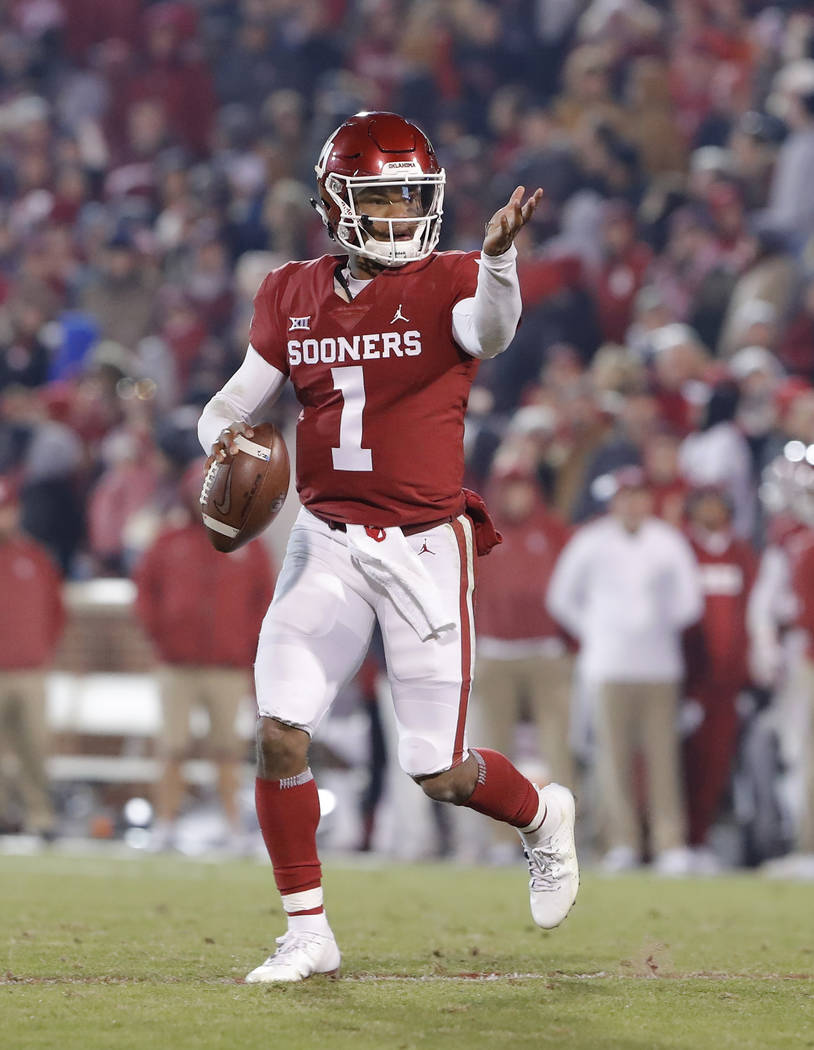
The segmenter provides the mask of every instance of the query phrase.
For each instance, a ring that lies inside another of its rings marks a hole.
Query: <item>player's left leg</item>
[[[516,828],[522,838],[529,866],[532,916],[538,925],[552,929],[565,918],[575,899],[578,887],[578,869],[574,840],[574,799],[569,789],[555,783],[539,790],[500,752],[481,748],[468,750],[465,735],[466,715],[474,663],[474,630],[472,600],[474,585],[474,552],[472,530],[468,519],[460,517],[451,524],[409,538],[417,552],[426,538],[434,556],[430,570],[438,588],[457,597],[457,628],[423,643],[390,600],[383,596],[377,606],[384,641],[399,736],[399,763],[431,798],[473,809]]]

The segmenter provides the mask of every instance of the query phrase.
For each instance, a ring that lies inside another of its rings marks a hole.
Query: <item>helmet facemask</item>
[[[428,257],[438,244],[442,216],[445,175],[443,171],[426,174],[416,161],[387,164],[379,176],[353,176],[329,173],[319,180],[333,207],[319,209],[331,234],[346,250],[388,267],[396,267]],[[367,214],[359,193],[371,187],[396,189],[407,199],[414,199],[413,194],[418,190],[416,214],[399,217],[380,217]],[[328,220],[328,211],[338,211],[338,219],[335,223]],[[317,176],[323,174],[317,164]],[[411,232],[411,236],[405,237],[405,231]]]

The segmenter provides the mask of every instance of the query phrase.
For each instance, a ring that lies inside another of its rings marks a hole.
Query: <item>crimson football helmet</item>
[[[361,112],[348,119],[329,138],[323,147],[316,166],[318,197],[311,202],[321,217],[330,235],[349,251],[389,267],[396,267],[428,257],[437,244],[440,233],[445,177],[429,140],[418,126],[396,114],[385,112]],[[372,186],[379,186],[397,190],[405,199],[414,200],[415,190],[420,196],[420,214],[394,218],[370,217],[358,199],[359,191]]]

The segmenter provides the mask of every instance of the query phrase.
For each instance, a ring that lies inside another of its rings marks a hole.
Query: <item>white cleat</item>
[[[302,981],[314,975],[338,977],[341,956],[333,934],[326,935],[303,931],[290,930],[277,939],[278,950],[245,977],[246,983],[288,983]]]
[[[539,830],[531,833],[520,833],[530,873],[529,889],[532,918],[537,925],[545,929],[555,928],[565,919],[575,901],[579,885],[579,872],[574,838],[575,804],[571,791],[555,782],[538,791],[541,802],[547,809],[546,819]]]

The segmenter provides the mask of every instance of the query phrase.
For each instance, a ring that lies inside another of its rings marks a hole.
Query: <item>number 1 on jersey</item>
[[[332,448],[333,466],[335,470],[358,471],[372,471],[372,451],[362,447],[362,432],[365,395],[363,370],[362,366],[349,366],[331,369],[335,389],[341,392],[343,399],[343,405],[340,419],[339,446]]]

